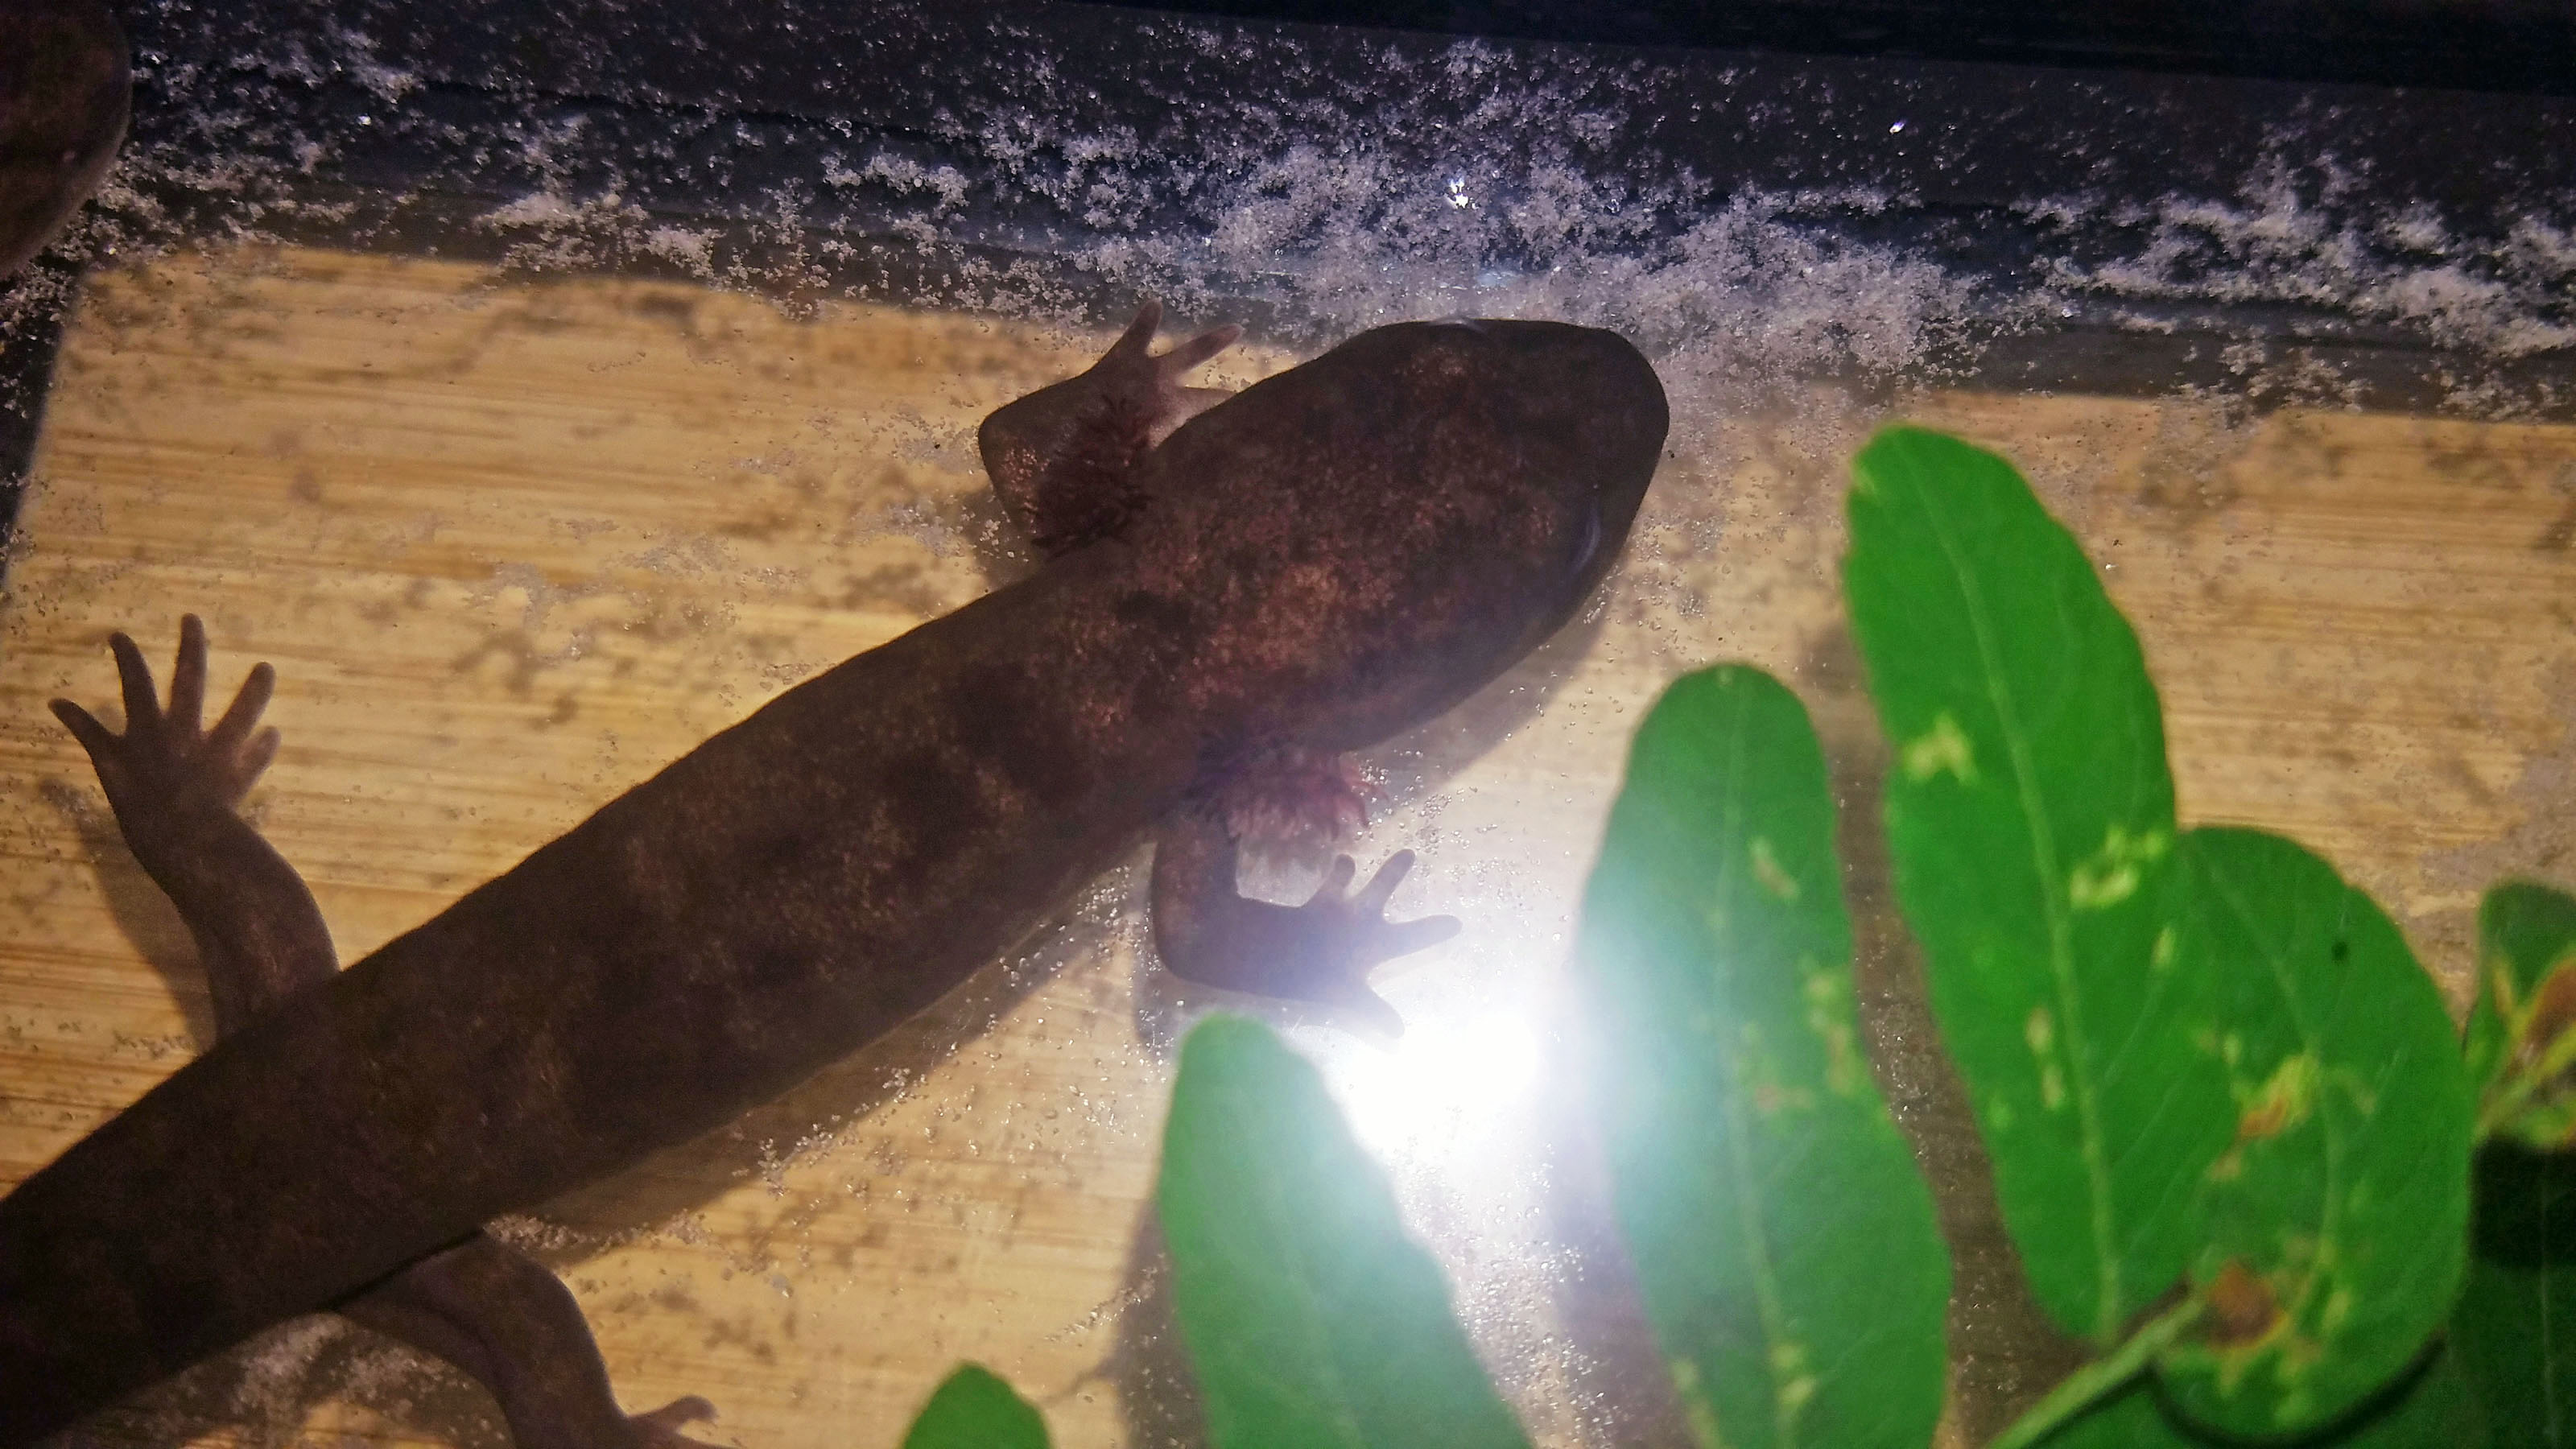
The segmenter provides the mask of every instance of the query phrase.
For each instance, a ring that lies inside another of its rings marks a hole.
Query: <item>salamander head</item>
[[[1668,420],[1655,372],[1630,343],[1610,332],[1551,322],[1479,320],[1389,325],[1360,335],[1307,364],[1265,380],[1181,428],[1150,459],[1161,518],[1138,538],[1141,583],[1169,601],[1186,599],[1214,655],[1228,660],[1245,709],[1267,709],[1297,742],[1334,750],[1370,743],[1436,714],[1506,669],[1572,616],[1615,562],[1659,458]]]
[[[1615,563],[1654,471],[1668,425],[1667,405],[1657,376],[1635,347],[1615,332],[1551,322],[1457,318],[1428,326],[1467,333],[1490,345],[1491,385],[1518,415],[1498,420],[1500,436],[1517,438],[1523,446],[1531,504],[1545,519],[1564,560],[1557,608],[1524,644],[1532,648],[1579,607]]]

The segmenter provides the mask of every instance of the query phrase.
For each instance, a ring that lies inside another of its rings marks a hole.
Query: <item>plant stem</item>
[[[1990,1443],[1987,1449],[2029,1449],[2143,1371],[2152,1358],[2199,1321],[2206,1303],[2197,1292],[2166,1313],[2147,1323],[2107,1356],[2091,1362],[2068,1377]]]

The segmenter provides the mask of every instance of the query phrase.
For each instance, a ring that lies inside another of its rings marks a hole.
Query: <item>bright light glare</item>
[[[1542,1070],[1542,1044],[1529,1019],[1521,1011],[1488,1009],[1467,1021],[1416,1020],[1392,1048],[1346,1042],[1322,1064],[1357,1137],[1374,1152],[1389,1159],[1422,1155],[1426,1148],[1459,1148],[1528,1124],[1530,1100]]]

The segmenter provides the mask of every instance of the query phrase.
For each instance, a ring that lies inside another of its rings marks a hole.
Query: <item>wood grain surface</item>
[[[207,617],[219,690],[272,660],[285,746],[250,808],[312,883],[347,961],[416,923],[795,680],[973,598],[1017,565],[992,531],[972,429],[992,406],[1083,365],[1105,338],[983,317],[839,304],[791,315],[759,299],[655,282],[555,278],[311,251],[239,251],[96,278],[69,334],[0,622],[0,1180],[18,1180],[202,1047],[211,1021],[185,933],[119,844],[83,758],[42,707],[55,694],[113,706],[107,633],[128,628],[165,662],[182,611]],[[1978,1435],[2063,1363],[2018,1292],[1867,841],[1877,751],[1835,594],[1843,459],[1892,414],[1957,429],[2014,455],[2088,544],[2158,671],[2186,816],[2269,825],[2323,850],[2392,909],[2458,1005],[2476,893],[2505,872],[2576,878],[2576,428],[2162,400],[1912,393],[1874,400],[1815,385],[1730,396],[1718,367],[1660,358],[1677,416],[1671,453],[1606,601],[1553,646],[1451,717],[1375,753],[1391,806],[1359,844],[1364,866],[1402,844],[1425,856],[1396,913],[1456,912],[1468,930],[1384,978],[1414,1028],[1394,1052],[1274,1013],[1319,1061],[1457,1283],[1461,1310],[1506,1391],[1547,1444],[1658,1439],[1652,1402],[1551,1047],[1570,913],[1637,714],[1678,669],[1734,657],[1781,672],[1815,709],[1842,782],[1878,1070],[1933,1172],[1962,1267],[1952,1434]],[[1176,1033],[1199,1007],[1145,964],[1135,861],[926,1018],[729,1129],[500,1227],[573,1284],[630,1406],[702,1392],[723,1412],[703,1437],[748,1446],[884,1446],[958,1359],[982,1360],[1040,1403],[1064,1446],[1192,1442],[1146,1204]],[[290,1324],[89,1426],[97,1443],[502,1442],[496,1417],[463,1381],[331,1319]],[[1235,386],[1296,359],[1245,347],[1210,371]],[[1298,892],[1317,863],[1288,861],[1256,883]]]

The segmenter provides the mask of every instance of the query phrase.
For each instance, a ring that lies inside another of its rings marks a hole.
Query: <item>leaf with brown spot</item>
[[[2472,1117],[2467,1083],[2440,995],[2382,911],[2319,858],[2283,838],[2249,830],[2195,829],[2177,844],[2176,953],[2197,961],[2220,990],[2212,1009],[2221,1073],[2240,1104],[2239,1141],[2228,1157],[2231,1171],[2204,1176],[2195,1202],[2201,1245],[2192,1272],[2208,1309],[2203,1331],[2165,1350],[2157,1361],[2170,1405],[2186,1418],[2229,1434],[2263,1438],[2312,1431],[2350,1412],[2403,1373],[2450,1310],[2464,1262]]]
[[[2279,1316],[2278,1303],[2266,1282],[2239,1259],[2230,1259],[2205,1291],[2209,1326],[2204,1338],[2211,1343],[2232,1347],[2253,1343],[2271,1331]]]

